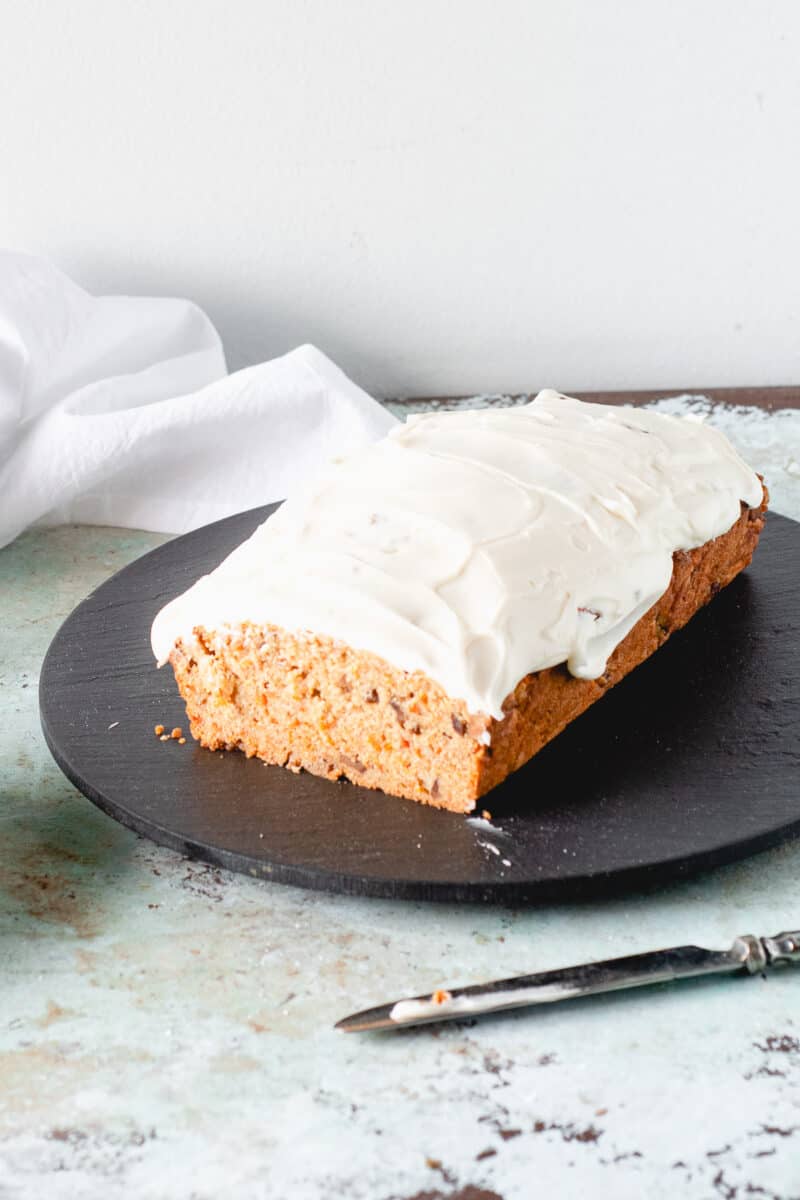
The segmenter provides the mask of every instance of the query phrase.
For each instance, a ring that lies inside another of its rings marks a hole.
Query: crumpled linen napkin
[[[0,251],[0,547],[33,523],[86,522],[180,533],[239,511],[284,498],[311,477],[327,459],[383,437],[396,420],[313,346],[305,345],[282,357],[227,375],[221,340],[207,316],[189,300],[117,296],[92,297],[45,259]]]

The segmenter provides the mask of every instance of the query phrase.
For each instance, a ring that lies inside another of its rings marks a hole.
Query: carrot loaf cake
[[[290,499],[214,570],[161,610],[152,628],[156,660],[172,664],[194,737],[210,749],[239,748],[250,756],[464,813],[665,641],[748,564],[763,525],[767,496],[760,480],[717,430],[695,421],[640,409],[590,404],[546,390],[524,408],[432,413],[411,418],[380,442],[331,464],[315,485]]]

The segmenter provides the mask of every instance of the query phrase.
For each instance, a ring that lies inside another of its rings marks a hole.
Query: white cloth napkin
[[[178,533],[255,506],[284,498],[331,458],[385,435],[396,420],[313,346],[305,345],[277,359],[228,375],[220,339],[208,316],[188,300],[116,296],[92,297],[44,259],[0,251],[0,547],[32,523],[87,522]]]

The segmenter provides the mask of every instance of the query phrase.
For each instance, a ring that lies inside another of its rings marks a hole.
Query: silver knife
[[[723,973],[756,974],[772,967],[800,962],[800,930],[762,938],[746,935],[736,938],[729,950],[710,950],[691,945],[676,947],[456,989],[439,988],[430,994],[401,1000],[352,1014],[337,1023],[336,1028],[349,1033],[393,1029],[460,1018],[676,980]]]

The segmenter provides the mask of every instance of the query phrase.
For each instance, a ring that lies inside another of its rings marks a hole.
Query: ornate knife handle
[[[778,934],[773,937],[767,937],[760,939],[765,953],[768,966],[786,965],[794,963],[800,963],[800,931],[786,931]]]

